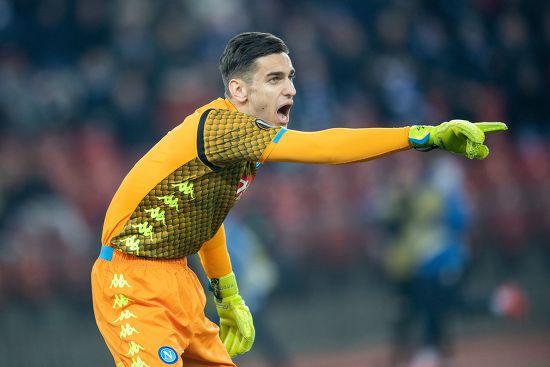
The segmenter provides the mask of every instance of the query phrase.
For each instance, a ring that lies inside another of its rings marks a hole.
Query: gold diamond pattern
[[[207,159],[220,169],[213,171],[197,157],[181,166],[156,185],[142,200],[124,226],[122,231],[111,240],[112,244],[124,253],[154,258],[173,259],[188,256],[197,252],[203,244],[215,234],[236,200],[236,191],[241,177],[255,174],[255,165],[266,148],[278,132],[279,128],[262,128],[255,123],[256,119],[240,113],[227,110],[210,110],[204,126],[204,148]],[[164,211],[164,221],[152,220],[150,212],[156,208]]]

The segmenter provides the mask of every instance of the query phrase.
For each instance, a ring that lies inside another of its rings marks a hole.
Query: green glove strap
[[[234,272],[218,279],[210,279],[210,289],[215,296],[215,304],[220,320],[220,337],[226,349],[231,357],[248,352],[252,347],[255,337],[255,331],[253,323],[253,319],[249,309],[238,292],[238,288]]]
[[[210,279],[210,290],[214,295],[217,301],[218,300],[238,294],[238,288],[235,275],[232,271],[231,273],[222,277]]]
[[[433,141],[432,132],[433,126],[421,125],[414,125],[410,127],[409,134],[409,141],[412,147],[417,150],[423,151],[427,151],[438,148]]]
[[[464,120],[452,120],[436,126],[415,125],[410,127],[409,136],[409,142],[413,148],[422,151],[427,151],[438,148],[472,159],[484,159],[489,153],[489,148],[484,143],[486,133],[506,130],[507,126],[503,123],[499,122],[482,122],[474,123]]]

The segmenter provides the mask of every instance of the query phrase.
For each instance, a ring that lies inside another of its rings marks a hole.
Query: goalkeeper
[[[135,164],[118,188],[106,213],[100,255],[92,270],[92,292],[96,322],[117,366],[234,366],[231,357],[247,352],[252,346],[255,334],[252,317],[239,292],[227,250],[223,222],[230,209],[251,183],[259,166],[265,162],[290,162],[332,164],[362,162],[395,152],[412,148],[425,151],[437,148],[470,158],[483,159],[490,153],[484,143],[485,133],[507,129],[503,123],[473,123],[455,119],[437,126],[414,126],[399,128],[333,129],[307,133],[286,129],[296,91],[293,84],[294,71],[285,42],[270,34],[253,32],[237,35],[229,41],[220,60],[220,69],[225,87],[225,99],[217,99],[198,109],[164,137]],[[220,318],[219,328],[204,316],[205,295],[195,275],[186,265],[186,256],[199,254],[210,284]]]

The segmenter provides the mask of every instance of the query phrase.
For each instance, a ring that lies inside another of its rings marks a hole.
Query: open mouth
[[[280,123],[285,125],[288,124],[289,120],[289,113],[292,107],[292,101],[288,103],[283,105],[278,108],[277,113],[278,118]]]

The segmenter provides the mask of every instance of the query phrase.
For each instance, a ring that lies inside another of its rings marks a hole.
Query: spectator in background
[[[388,202],[384,216],[388,231],[388,244],[384,258],[384,266],[399,296],[399,306],[397,318],[392,331],[394,347],[390,360],[390,367],[400,366],[416,354],[411,366],[447,366],[452,355],[452,344],[448,329],[449,313],[458,300],[468,252],[466,240],[470,221],[470,206],[463,190],[463,170],[453,158],[438,158],[432,165],[424,168],[414,167],[407,170],[406,179],[390,189],[389,197],[394,199]],[[421,338],[419,349],[415,351],[413,339],[414,331],[413,327],[418,320],[421,325]]]
[[[382,259],[384,269],[398,296],[398,311],[392,330],[393,347],[389,361],[389,367],[401,366],[410,362],[410,367],[451,367],[454,352],[452,337],[449,331],[451,315],[458,312],[468,316],[489,314],[517,319],[522,318],[527,311],[527,301],[523,290],[515,284],[509,282],[514,278],[506,277],[505,282],[483,296],[476,299],[464,293],[465,278],[469,262],[470,246],[468,242],[472,225],[472,207],[470,199],[466,194],[463,167],[451,157],[438,157],[432,164],[423,167],[413,164],[398,171],[404,178],[388,190],[389,199],[381,212],[387,231],[384,241],[388,241]],[[420,340],[415,339],[415,327],[420,324]]]
[[[89,250],[92,234],[81,214],[74,205],[55,195],[43,181],[35,180],[24,185],[16,192],[11,192],[8,213],[2,224],[3,231],[1,235],[2,249],[0,264],[6,271],[6,279],[11,279],[6,284],[8,294],[20,301],[21,307],[27,307],[40,313],[42,304],[62,294],[65,300],[72,302],[77,310],[89,313],[89,309],[81,307],[86,303],[85,293],[88,279],[82,276],[82,269],[91,266]]]

